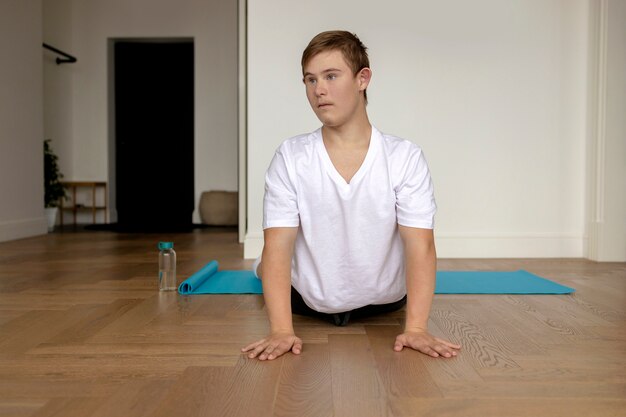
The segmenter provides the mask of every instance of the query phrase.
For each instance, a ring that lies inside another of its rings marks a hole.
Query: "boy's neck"
[[[322,128],[322,136],[325,143],[332,146],[345,147],[359,147],[368,144],[371,136],[372,128],[366,113],[364,111],[361,117],[354,118],[349,122],[339,126],[330,126],[324,125]]]

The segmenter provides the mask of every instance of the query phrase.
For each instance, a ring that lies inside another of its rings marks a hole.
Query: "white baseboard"
[[[247,233],[245,237],[244,244],[244,259],[254,259],[258,258],[261,254],[263,249],[264,241],[262,233]]]
[[[436,235],[437,254],[439,258],[579,258],[584,256],[585,238],[581,235],[533,234],[525,235],[469,235],[465,236],[453,235]]]
[[[463,236],[457,235],[436,234],[436,240],[437,254],[439,258],[580,258],[585,256],[585,238],[581,235],[534,234],[520,235],[467,235]],[[263,235],[259,233],[247,233],[244,243],[244,259],[254,259],[261,254],[263,247]]]
[[[588,224],[589,240],[587,254],[588,259],[599,262],[626,262],[626,235],[624,232],[625,227],[614,221],[608,224],[603,221],[590,221]]]
[[[0,242],[9,241],[34,236],[47,234],[47,221],[45,217],[39,217],[41,218],[21,219],[20,220],[4,221],[0,222]]]

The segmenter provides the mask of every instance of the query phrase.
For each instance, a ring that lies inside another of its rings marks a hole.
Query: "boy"
[[[355,35],[344,31],[322,32],[311,40],[302,57],[303,80],[310,105],[323,126],[313,133],[288,139],[278,149],[267,172],[264,205],[264,250],[255,271],[262,282],[271,330],[270,335],[243,348],[250,358],[272,360],[287,352],[302,353],[302,341],[295,334],[292,323],[292,313],[321,317],[344,326],[350,319],[396,310],[407,304],[405,330],[395,339],[394,350],[401,351],[405,346],[435,357],[454,357],[461,346],[432,336],[426,328],[434,291],[436,264],[433,224],[436,209],[429,172],[420,148],[409,141],[383,134],[371,125],[366,112],[367,96],[366,91],[372,75],[365,46]]]

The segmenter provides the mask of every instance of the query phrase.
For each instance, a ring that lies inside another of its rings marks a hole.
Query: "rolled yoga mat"
[[[178,292],[185,295],[194,294],[261,294],[262,290],[261,280],[257,279],[253,272],[249,270],[231,270],[219,271],[219,266],[217,261],[212,261],[188,278],[179,285]]]
[[[575,292],[575,289],[561,285],[523,270],[510,272],[478,271],[437,271],[435,294],[566,294]],[[261,281],[255,277],[254,273],[248,270],[238,271],[231,270],[219,271],[218,261],[212,261],[181,283],[178,290],[180,294],[186,295],[197,294],[262,294],[262,288]]]

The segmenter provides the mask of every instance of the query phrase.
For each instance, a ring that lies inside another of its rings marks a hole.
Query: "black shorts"
[[[368,305],[349,311],[331,314],[319,312],[310,308],[304,301],[302,297],[295,288],[291,287],[291,301],[292,313],[307,316],[319,318],[332,323],[337,326],[346,326],[351,318],[363,318],[396,311],[406,305],[406,295],[398,301],[392,303],[376,305]]]

